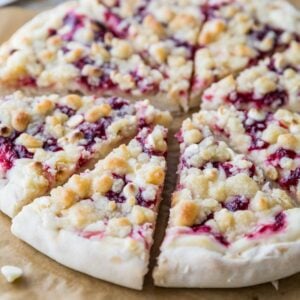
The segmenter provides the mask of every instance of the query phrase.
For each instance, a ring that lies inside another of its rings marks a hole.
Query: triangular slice
[[[242,72],[237,76],[231,75],[214,84],[203,93],[201,108],[205,109],[212,109],[216,110],[220,105],[233,105],[237,108],[246,110],[253,108],[269,111],[274,111],[281,107],[287,108],[293,111],[300,112],[300,44],[297,42],[292,42],[287,50],[281,53],[277,53],[270,57],[263,60],[257,65],[247,69]]]
[[[158,260],[158,265],[154,271],[155,285],[169,287],[237,287],[248,286],[279,279],[300,271],[300,226],[299,222],[300,210],[290,196],[274,182],[268,181],[259,167],[245,155],[238,154],[223,141],[212,135],[210,129],[202,123],[201,118],[196,114],[192,120],[188,119],[184,122],[178,137],[181,144],[181,158],[178,171],[179,176],[178,184],[172,198],[172,205],[168,227]]]
[[[144,127],[128,146],[122,145],[109,154],[104,160],[99,161],[94,169],[78,175],[74,175],[64,186],[52,190],[50,196],[36,199],[33,203],[25,207],[13,220],[12,231],[15,235],[34,247],[62,264],[95,277],[128,287],[137,289],[141,289],[143,284],[143,278],[147,271],[150,249],[153,242],[153,234],[158,207],[165,177],[167,145],[166,141],[167,129],[161,126],[153,127]]]
[[[264,0],[260,1],[252,0],[219,0],[221,1],[208,0],[202,7],[203,14],[206,16],[199,38],[199,49],[196,53],[195,59],[194,82],[192,88],[191,101],[196,104],[199,103],[201,93],[212,83],[217,81],[231,74],[235,74],[246,68],[255,64],[260,60],[271,55],[276,52],[280,52],[289,46],[289,43],[294,40],[299,40],[300,18],[300,13],[287,1],[276,0],[274,1]],[[287,18],[281,18],[283,14]]]
[[[136,134],[139,127],[154,123],[164,123],[170,121],[170,115],[159,111],[150,106],[147,101],[138,102],[134,105],[121,98],[115,97],[108,98],[82,97],[75,95],[70,95],[62,97],[56,95],[42,96],[34,98],[26,97],[20,93],[15,94],[1,98],[0,107],[0,209],[9,216],[13,216],[26,204],[30,202],[35,198],[46,194],[53,187],[64,183],[72,174],[90,166],[97,160],[103,157],[115,147],[129,140]]]

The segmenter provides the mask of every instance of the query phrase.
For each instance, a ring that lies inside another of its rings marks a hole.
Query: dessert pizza
[[[179,176],[177,187],[172,197],[169,223],[158,260],[158,264],[154,271],[155,285],[170,287],[235,287],[248,286],[278,279],[295,273],[300,270],[299,256],[300,252],[300,227],[299,223],[300,211],[295,202],[288,192],[274,181],[270,181],[265,175],[263,170],[246,155],[237,153],[225,142],[218,138],[202,120],[202,115],[197,114],[185,121],[178,136],[181,149],[181,157],[178,170]]]
[[[82,97],[75,95],[70,95],[62,97],[55,95],[35,97],[35,98],[26,97],[19,93],[0,98],[0,107],[0,209],[9,216],[13,216],[26,204],[30,202],[35,198],[44,195],[53,187],[62,184],[73,174],[83,168],[87,168],[94,162],[108,153],[119,144],[125,142],[136,134],[138,128],[150,124],[170,122],[170,114],[158,111],[149,105],[147,101],[138,102],[134,105],[119,97],[103,98],[97,98],[89,96]]]
[[[300,76],[299,72],[300,68],[300,44],[297,42],[292,42],[288,49],[281,53],[277,53],[272,56],[262,61],[257,65],[247,69],[242,72],[237,76],[230,75],[222,80],[214,84],[203,93],[201,108],[206,109],[212,109],[216,110],[221,105],[233,105],[237,108],[246,110],[253,108],[269,111],[274,111],[281,107],[287,108],[293,111],[300,112]]]
[[[187,108],[188,93],[192,74],[192,47],[185,43],[170,38],[166,39],[160,36],[164,36],[164,28],[154,19],[150,17],[144,20],[145,25],[133,26],[130,32],[131,37],[126,36],[130,26],[126,20],[124,32],[118,27],[118,20],[115,15],[107,13],[107,18],[102,22],[92,15],[93,10],[84,5],[80,6],[77,2],[68,2],[39,15],[18,31],[0,50],[0,81],[3,91],[20,89],[33,94],[51,91],[59,93],[78,92],[85,94],[124,96],[132,100],[147,98],[158,107],[163,107],[173,110],[178,110],[182,107]],[[196,37],[196,33],[192,32],[190,40]],[[199,19],[190,17],[196,24]]]
[[[52,190],[49,196],[38,198],[31,204],[25,207],[13,220],[12,231],[15,235],[62,264],[74,269],[105,280],[125,286],[137,289],[142,289],[143,279],[148,267],[149,254],[153,239],[153,234],[158,207],[165,176],[166,164],[165,158],[167,149],[166,137],[167,131],[163,126],[148,127],[144,126],[128,146],[122,145],[113,151],[104,159],[98,162],[93,171],[87,171],[79,175],[73,175],[65,185]]]
[[[82,0],[67,2],[37,16],[14,34],[10,40],[0,47],[0,162],[0,210],[13,218],[12,232],[18,237],[63,265],[101,279],[140,290],[147,270],[158,208],[166,174],[167,126],[171,121],[171,114],[157,109],[166,108],[170,111],[187,110],[202,101],[200,112],[185,120],[177,136],[180,146],[179,178],[172,199],[169,222],[154,275],[156,285],[170,287],[240,287],[276,280],[300,271],[300,207],[300,12],[283,0]]]
[[[260,1],[250,0],[223,0],[213,1],[208,0],[202,8],[205,17],[205,21],[199,36],[198,41],[200,47],[195,56],[195,67],[191,98],[197,97],[212,83],[219,80],[228,75],[236,73],[246,68],[255,64],[260,60],[271,55],[275,52],[282,51],[287,47],[291,41],[299,40],[300,18],[300,13],[295,9],[286,1],[277,0],[273,1],[266,0]],[[287,16],[283,19],[281,15]]]

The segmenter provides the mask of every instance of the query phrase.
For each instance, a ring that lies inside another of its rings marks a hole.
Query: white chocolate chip
[[[11,283],[15,281],[17,279],[23,275],[23,273],[22,269],[14,266],[6,265],[1,268],[1,272],[9,283]]]

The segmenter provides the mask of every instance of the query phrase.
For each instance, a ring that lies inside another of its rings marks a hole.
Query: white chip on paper
[[[272,281],[271,283],[276,290],[277,292],[279,289],[279,282],[277,279],[276,281]]]
[[[14,266],[12,266],[6,265],[8,266],[3,266],[1,269],[1,273],[3,274],[7,281],[11,283],[13,282],[17,279],[23,275],[23,273],[22,269]]]

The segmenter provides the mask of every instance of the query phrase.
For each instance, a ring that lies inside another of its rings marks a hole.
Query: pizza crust
[[[12,233],[41,252],[63,265],[94,277],[127,287],[135,289],[142,289],[144,276],[147,272],[147,268],[149,256],[148,251],[140,251],[140,253],[136,253],[130,250],[130,239],[108,238],[98,240],[94,240],[83,238],[69,231],[64,230],[46,229],[43,225],[41,217],[34,210],[33,206],[26,206],[18,216],[13,219],[12,226]]]
[[[158,265],[154,270],[153,274],[155,285],[159,286],[168,287],[211,288],[232,288],[250,286],[272,281],[280,279],[289,276],[298,272],[300,268],[300,241],[297,242],[283,243],[259,246],[251,249],[244,253],[244,259],[234,259],[225,257],[219,253],[196,247],[184,247],[186,246],[165,249],[159,258]]]

